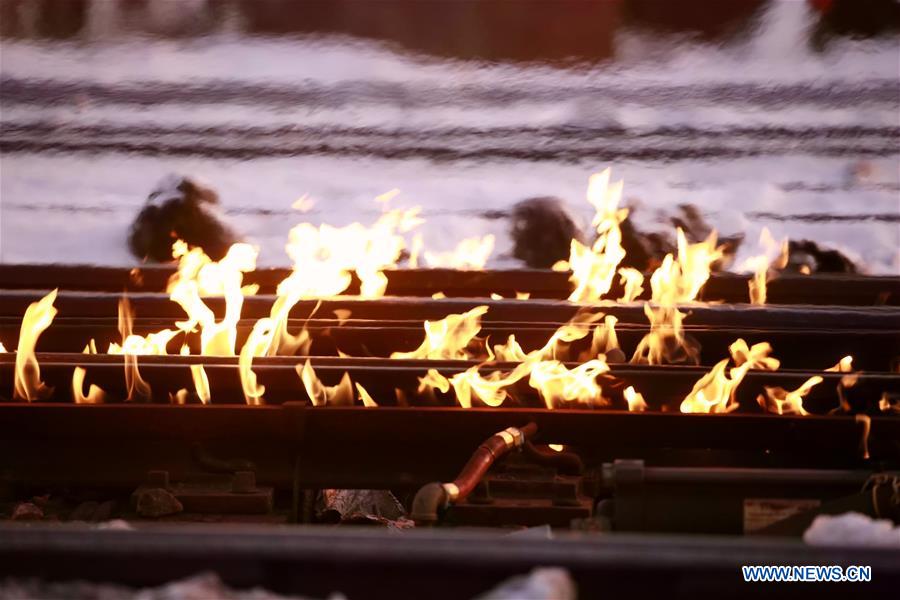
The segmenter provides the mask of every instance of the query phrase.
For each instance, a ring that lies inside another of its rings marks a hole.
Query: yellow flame
[[[650,332],[644,336],[639,343],[631,360],[632,363],[658,364],[687,362],[693,364],[699,364],[699,349],[696,343],[685,336],[682,322],[686,315],[673,306],[667,305],[653,307],[648,303],[644,303],[644,311],[651,325]]]
[[[383,296],[388,281],[382,270],[395,267],[406,245],[403,234],[424,222],[418,217],[419,207],[405,210],[397,209],[385,213],[369,228],[357,222],[340,228],[327,225],[315,226],[309,223],[302,223],[291,229],[286,249],[294,264],[292,274],[279,284],[277,291],[279,296],[288,296],[297,299],[335,296],[346,290],[351,281],[351,272],[355,271],[360,280],[360,296],[373,298]]]
[[[677,259],[669,253],[664,259],[662,263],[651,276],[652,301],[664,305],[673,305],[677,303],[694,301],[705,283],[709,279],[713,264],[723,257],[723,248],[716,246],[717,234],[713,230],[705,241],[689,245],[682,229],[677,228]]]
[[[628,410],[631,412],[644,412],[648,407],[641,393],[636,392],[633,386],[629,386],[623,390],[623,394],[628,406]]]
[[[743,339],[739,338],[728,347],[736,366],[740,366],[749,363],[749,368],[753,369],[774,371],[779,369],[781,362],[777,359],[768,355],[773,351],[771,345],[767,342],[761,342],[749,347]]]
[[[76,404],[97,404],[105,402],[105,392],[98,386],[91,384],[87,395],[85,396],[83,392],[86,373],[86,369],[76,366],[73,372],[72,389],[73,398]],[[96,354],[96,347],[92,339],[85,347],[83,351],[84,354]]]
[[[643,293],[644,289],[642,285],[644,280],[643,274],[636,269],[627,267],[619,269],[620,281],[624,288],[623,296],[617,301],[622,302],[631,302],[638,298]]]
[[[597,376],[609,372],[609,367],[603,358],[597,358],[581,364],[571,370],[557,360],[542,361],[535,364],[531,371],[529,379],[529,385],[536,389],[548,408],[553,408],[566,404],[583,404],[591,406],[604,406],[609,402],[603,398],[601,386],[597,383]]]
[[[201,354],[234,356],[237,330],[245,295],[252,295],[256,293],[258,286],[242,286],[244,273],[254,271],[258,250],[247,244],[233,244],[220,262],[214,262],[199,248],[188,249],[187,245],[179,240],[173,246],[173,257],[179,259],[178,271],[170,278],[167,288],[170,298],[181,306],[188,316],[188,320],[176,323],[178,328],[186,332],[194,331],[198,324],[201,329]],[[214,313],[203,300],[202,296],[225,296],[225,316],[221,321],[217,321]]]
[[[789,414],[795,414],[804,416],[810,414],[803,408],[803,398],[808,395],[811,389],[823,381],[822,376],[813,376],[792,392],[780,387],[774,387],[764,386],[765,395],[759,395],[757,400],[761,407],[769,411],[780,415]]]
[[[303,212],[309,212],[315,205],[315,201],[306,194],[304,194],[299,198],[292,203],[291,208],[298,211]]]
[[[421,394],[436,389],[440,390],[443,393],[447,393],[450,388],[450,383],[448,379],[442,375],[435,369],[429,369],[424,377],[418,378],[419,383],[418,392]]]
[[[618,319],[612,315],[605,315],[603,324],[595,326],[592,336],[592,340],[589,358],[598,356],[601,354],[607,354],[614,350],[619,349],[619,344],[617,335],[615,329]]]
[[[378,405],[371,396],[365,389],[362,385],[357,382],[355,386],[358,392],[359,398],[362,402],[365,407],[377,407]]]
[[[622,196],[623,182],[609,183],[611,169],[607,169],[600,173],[592,175],[589,180],[587,198],[596,211],[592,223],[598,235],[590,248],[574,239],[571,242],[569,259],[565,265],[571,270],[570,280],[575,284],[569,299],[574,302],[589,302],[599,300],[610,290],[618,265],[626,255],[621,243],[621,231],[619,225],[628,216],[628,210],[618,208]],[[564,266],[562,262],[554,266],[554,270],[562,270]]]
[[[465,359],[469,357],[466,348],[479,332],[481,328],[481,318],[488,310],[487,306],[481,305],[461,314],[452,314],[439,321],[425,321],[424,325],[425,333],[425,339],[417,349],[409,352],[395,352],[391,354],[391,358],[398,359]]]
[[[562,452],[564,449],[564,445],[560,444],[548,444],[548,448],[556,452]]]
[[[53,290],[40,300],[29,305],[24,315],[20,330],[15,365],[13,397],[19,399],[30,401],[45,399],[51,395],[53,390],[42,382],[40,378],[40,370],[35,351],[38,338],[49,327],[57,313],[57,309],[53,305],[57,296],[58,290]]]
[[[853,356],[849,355],[842,358],[838,363],[833,366],[824,370],[827,372],[840,372],[847,373],[852,371]]]
[[[759,241],[763,253],[748,259],[744,262],[742,270],[749,270],[753,272],[753,276],[748,282],[750,300],[752,304],[765,304],[767,299],[767,283],[772,277],[772,271],[782,269],[786,266],[788,258],[788,241],[786,237],[780,244],[776,242],[767,228],[762,228]]]
[[[296,365],[296,370],[313,405],[318,406],[324,406],[328,404],[343,405],[352,405],[354,401],[353,388],[349,373],[344,373],[339,383],[335,386],[325,386],[316,375],[309,359],[308,358],[303,366]]]
[[[528,300],[530,297],[530,293],[528,292],[515,292],[515,296],[517,300]]]
[[[119,301],[118,320],[118,325],[122,340],[122,346],[111,344],[107,354],[114,354],[117,347],[124,356],[124,369],[128,401],[143,400],[150,400],[152,396],[151,388],[147,382],[142,379],[138,367],[138,356],[149,354],[165,354],[166,343],[172,338],[167,336],[162,332],[145,337],[132,334],[133,318],[130,302],[124,295]],[[172,331],[172,336],[176,335]]]
[[[697,381],[692,390],[685,398],[680,407],[681,413],[723,413],[732,411],[738,407],[735,397],[736,389],[743,379],[750,367],[750,363],[746,363],[742,366],[733,368],[726,374],[729,359],[724,359],[714,366],[712,370]]]
[[[468,238],[460,241],[455,249],[449,252],[437,253],[425,251],[424,256],[426,261],[430,267],[448,268],[462,270],[482,270],[490,257],[495,245],[495,235],[489,234],[479,238]]]
[[[211,393],[207,375],[202,365],[190,365],[190,369],[196,393],[202,404],[209,404],[211,397]],[[190,355],[190,351],[186,343],[181,348],[181,355]],[[183,404],[185,402],[178,402]]]
[[[264,401],[265,386],[259,384],[255,373],[252,369],[253,358],[266,355],[272,344],[275,330],[275,324],[271,318],[261,318],[254,325],[239,355],[239,373],[245,400],[248,405],[262,405]]]
[[[0,353],[6,353],[7,351],[5,347],[1,341],[0,343]]]

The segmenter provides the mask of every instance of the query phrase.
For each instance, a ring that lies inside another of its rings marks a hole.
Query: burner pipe
[[[532,422],[521,428],[510,427],[495,434],[486,440],[477,448],[456,479],[448,483],[430,483],[420,488],[413,500],[411,516],[417,525],[426,525],[438,522],[438,511],[452,504],[462,502],[474,489],[497,459],[502,457],[514,448],[522,448],[537,431],[537,425]]]

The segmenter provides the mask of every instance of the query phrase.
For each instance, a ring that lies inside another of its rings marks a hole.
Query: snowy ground
[[[510,265],[504,221],[481,218],[485,209],[504,209],[521,198],[557,194],[587,218],[584,190],[589,173],[611,165],[626,182],[626,197],[639,203],[638,221],[652,225],[679,203],[696,203],[724,234],[745,231],[751,241],[765,225],[778,237],[809,238],[841,249],[876,273],[900,273],[900,57],[897,40],[842,41],[819,53],[810,49],[805,36],[810,23],[806,2],[773,2],[752,36],[723,46],[684,43],[627,31],[616,36],[615,60],[578,67],[467,62],[416,55],[389,45],[334,36],[248,37],[224,30],[202,38],[163,40],[136,36],[74,42],[3,39],[0,59],[0,262],[133,263],[124,243],[129,223],[156,182],[171,171],[199,176],[219,191],[227,219],[261,249],[261,264],[286,264],[283,244],[290,226],[302,220],[340,224],[374,219],[379,209],[372,198],[392,188],[402,189],[396,204],[424,206],[426,246],[441,251],[462,238],[491,232],[499,235],[495,265]],[[291,202],[306,192],[317,202],[305,216],[290,210]]]

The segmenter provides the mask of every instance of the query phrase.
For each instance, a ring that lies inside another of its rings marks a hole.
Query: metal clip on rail
[[[439,513],[450,505],[461,502],[473,491],[495,461],[514,449],[521,449],[529,438],[533,437],[537,430],[535,422],[520,428],[510,427],[491,436],[478,447],[458,476],[454,481],[447,483],[436,482],[427,484],[420,489],[415,496],[412,505],[411,517],[417,525],[430,525],[439,521]]]

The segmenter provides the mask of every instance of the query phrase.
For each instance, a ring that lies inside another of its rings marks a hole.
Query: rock
[[[14,520],[24,521],[29,520],[41,520],[44,516],[43,510],[38,506],[31,502],[22,502],[17,505],[14,510],[11,518]]]
[[[790,240],[788,261],[785,270],[789,271],[809,273],[821,272],[828,273],[855,273],[859,271],[852,261],[839,251],[821,247],[815,242],[808,240]]]
[[[216,192],[186,177],[170,176],[162,181],[149,196],[144,206],[132,225],[129,240],[130,251],[139,259],[160,262],[172,261],[172,243],[180,238],[190,246],[203,248],[204,252],[214,260],[222,259],[231,244],[238,241],[236,236],[214,213],[213,206],[219,202]]]
[[[569,259],[571,239],[583,239],[580,229],[564,206],[563,200],[553,197],[538,197],[521,201],[514,206],[510,218],[510,234],[514,244],[513,256],[523,261],[530,268],[550,268],[556,261]]]
[[[183,506],[179,500],[169,491],[161,488],[144,488],[135,491],[136,501],[136,511],[140,516],[154,518],[176,514],[183,511]]]

